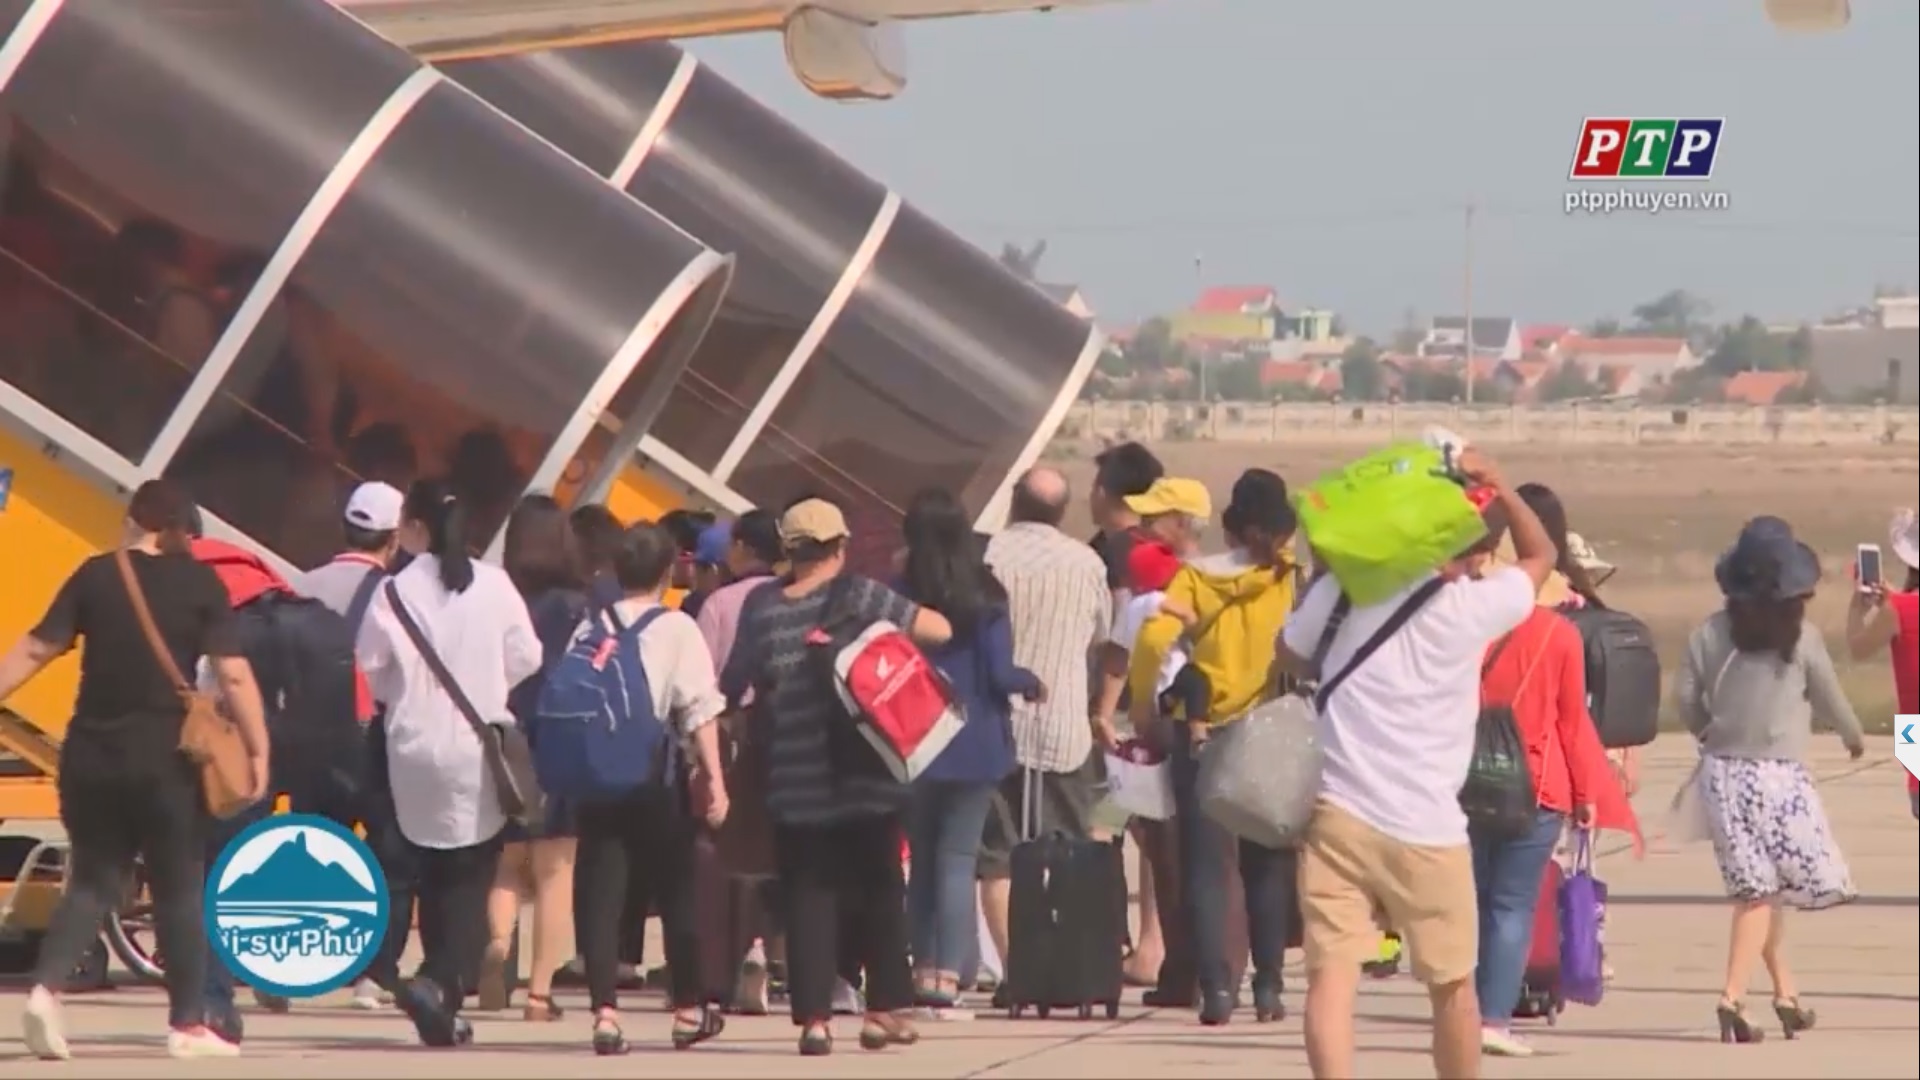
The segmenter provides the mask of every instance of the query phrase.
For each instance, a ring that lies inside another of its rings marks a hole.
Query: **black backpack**
[[[1483,702],[1476,726],[1474,748],[1468,775],[1459,795],[1460,804],[1471,827],[1499,838],[1514,838],[1530,833],[1538,816],[1538,802],[1525,747],[1511,702]],[[1511,633],[1491,646],[1482,669],[1482,681],[1511,641]],[[1530,664],[1514,696],[1523,690],[1533,670]]]
[[[1629,614],[1591,604],[1571,611],[1566,616],[1580,633],[1584,650],[1588,708],[1605,749],[1621,749],[1648,745],[1657,738],[1662,698],[1662,668],[1654,637],[1644,622]]]
[[[237,610],[243,651],[254,671],[262,693],[270,739],[272,780],[277,791],[307,792],[324,804],[351,798],[364,787],[365,731],[358,718],[358,689],[354,632],[347,619],[317,600],[271,590]]]

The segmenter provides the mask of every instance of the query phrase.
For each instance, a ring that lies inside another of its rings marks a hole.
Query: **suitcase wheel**
[[[1078,1006],[1077,1013],[1078,1019],[1085,1021],[1091,1019],[1093,1014],[1093,1005],[1084,1003]]]
[[[1105,1016],[1107,1020],[1117,1020],[1120,1012],[1121,1004],[1118,1000],[1111,1000],[1105,1003],[1104,1008]]]
[[[1051,1011],[1051,1007],[1043,1004],[1035,1006],[1035,1013],[1038,1019],[1044,1021],[1050,1018]]]

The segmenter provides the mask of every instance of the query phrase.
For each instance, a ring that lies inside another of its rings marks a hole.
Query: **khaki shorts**
[[[1390,929],[1401,935],[1412,974],[1424,984],[1447,984],[1471,977],[1478,959],[1478,913],[1470,847],[1429,847],[1406,844],[1387,836],[1346,811],[1323,801],[1317,807],[1301,851],[1298,881],[1304,926],[1303,941],[1309,973],[1331,964],[1355,968],[1377,957],[1380,931]]]

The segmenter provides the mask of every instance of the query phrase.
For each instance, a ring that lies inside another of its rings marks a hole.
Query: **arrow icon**
[[[1894,732],[1895,736],[1894,757],[1912,775],[1920,778],[1920,742],[1916,742],[1916,730],[1920,728],[1920,714],[1898,714],[1895,718]]]
[[[1900,733],[1901,741],[1906,744],[1914,744],[1915,740],[1913,732],[1916,725],[1912,724],[1907,724],[1901,729]]]

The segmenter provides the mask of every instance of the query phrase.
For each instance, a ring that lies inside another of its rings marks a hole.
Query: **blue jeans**
[[[1297,851],[1274,849],[1243,839],[1237,839],[1205,815],[1200,806],[1197,784],[1200,762],[1186,723],[1175,723],[1171,761],[1184,909],[1200,992],[1206,1000],[1236,993],[1233,975],[1239,958],[1229,956],[1229,845],[1235,845],[1243,892],[1255,987],[1279,992],[1282,982],[1282,965],[1292,919],[1297,909]]]
[[[1475,982],[1484,1022],[1494,1026],[1506,1026],[1519,1002],[1545,872],[1566,822],[1559,812],[1541,810],[1529,832],[1517,837],[1494,837],[1477,830],[1469,832],[1479,914],[1479,948]]]
[[[232,1020],[235,1016],[235,977],[228,965],[221,960],[212,940],[213,928],[209,927],[208,941],[209,955],[205,970],[205,999],[209,1021],[218,1024]],[[244,830],[273,814],[275,797],[269,796],[231,818],[212,821],[206,830],[205,871],[210,874],[223,850]],[[209,881],[206,888],[211,892],[215,883]]]
[[[977,965],[978,937],[977,865],[983,832],[996,785],[923,780],[914,785],[906,819],[912,869],[908,884],[907,907],[910,948],[915,969],[957,973]]]

